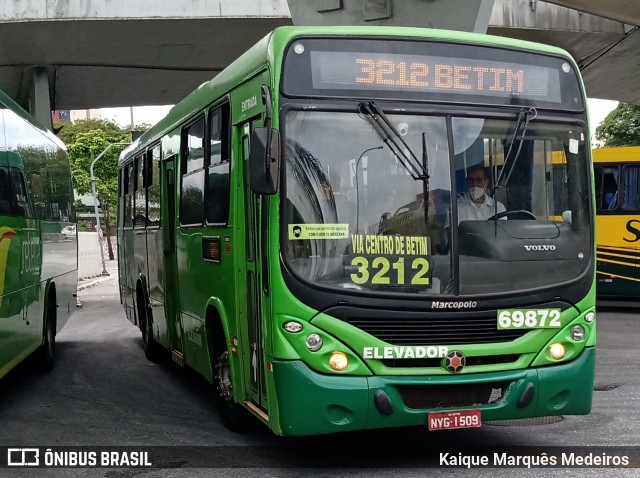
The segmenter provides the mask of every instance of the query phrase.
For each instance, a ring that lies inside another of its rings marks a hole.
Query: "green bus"
[[[140,328],[146,356],[155,360],[165,348],[177,364],[194,369],[214,385],[224,425],[241,431],[255,416],[279,435],[306,435],[385,427],[424,426],[434,430],[480,426],[483,421],[591,412],[595,357],[593,184],[585,94],[577,65],[566,52],[553,47],[496,37],[428,29],[365,27],[281,27],[272,32],[210,81],[201,85],[121,155],[118,231],[120,295],[128,319]]]
[[[0,91],[0,379],[30,355],[39,369],[50,370],[54,362],[55,337],[76,307],[77,271],[77,238],[68,238],[62,233],[63,229],[75,223],[72,186],[69,162],[63,143],[38,123],[4,93]]]

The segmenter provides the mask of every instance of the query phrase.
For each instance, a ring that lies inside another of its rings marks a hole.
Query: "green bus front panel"
[[[558,365],[513,371],[451,376],[383,376],[365,377],[323,375],[313,371],[300,361],[273,361],[273,373],[277,398],[279,423],[271,426],[282,435],[309,435],[379,428],[407,426],[427,426],[428,412],[461,409],[480,409],[484,421],[556,415],[585,415],[591,411],[595,366],[595,348],[587,347],[575,360]],[[450,390],[489,386],[505,383],[505,394],[495,403],[477,405],[473,403],[455,407],[420,408],[420,402],[428,403],[434,394],[445,386]],[[390,399],[391,414],[383,413],[376,404],[376,394],[381,391]]]

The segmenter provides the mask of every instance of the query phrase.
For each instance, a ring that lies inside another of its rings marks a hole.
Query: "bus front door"
[[[248,353],[244,354],[245,364],[245,370],[249,371],[249,376],[244,378],[248,398],[253,404],[258,406],[263,415],[268,408],[265,378],[264,341],[264,314],[269,309],[267,277],[268,265],[267,247],[268,216],[267,212],[268,196],[255,195],[249,187],[248,164],[250,145],[250,135],[254,127],[263,126],[263,120],[259,119],[242,125],[242,150],[245,185],[244,191],[245,213],[245,241],[247,301],[245,310],[247,320],[246,327],[248,346],[244,348]]]
[[[177,189],[176,185],[177,171],[177,154],[169,157],[162,162],[162,182],[161,186],[165,200],[161,213],[161,228],[163,232],[164,274],[165,310],[167,321],[167,330],[170,346],[172,359],[180,365],[184,365],[182,322],[180,318],[179,293],[177,270],[176,245],[176,199]]]

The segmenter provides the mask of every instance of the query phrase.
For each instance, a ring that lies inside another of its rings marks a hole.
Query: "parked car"
[[[76,236],[76,225],[70,225],[68,226],[67,226],[62,229],[62,233],[65,237],[67,239],[74,239]]]

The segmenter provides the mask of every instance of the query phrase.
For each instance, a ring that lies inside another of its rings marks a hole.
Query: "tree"
[[[71,122],[57,122],[54,126],[58,136],[65,144],[68,150],[75,192],[82,195],[91,193],[90,168],[91,162],[106,149],[109,144],[116,143],[125,143],[131,141],[131,132],[129,128],[124,128],[109,120],[97,119],[88,119]],[[114,255],[110,238],[110,233],[112,222],[112,213],[117,209],[118,173],[118,157],[124,146],[114,146],[94,165],[94,172],[97,200],[103,212],[107,239],[109,259],[113,261]],[[134,130],[145,131],[151,127],[146,124],[134,126]]]
[[[92,192],[91,186],[90,169],[91,164],[112,142],[105,131],[97,129],[81,132],[75,134],[75,141],[68,145],[68,150],[75,190],[80,194],[88,194]],[[125,146],[114,146],[105,153],[94,165],[94,172],[96,192],[96,196],[104,217],[109,259],[113,261],[114,255],[110,238],[110,233],[112,222],[112,211],[116,211],[118,195],[118,156]]]
[[[54,123],[54,129],[57,133],[58,138],[64,142],[68,146],[75,142],[78,134],[94,130],[100,130],[104,132],[109,142],[116,142],[131,141],[131,136],[128,128],[123,128],[111,121],[100,119],[88,119],[86,120],[80,120],[73,122],[64,121]]]
[[[640,106],[621,102],[614,110],[610,112],[602,122],[596,129],[596,140],[604,141],[604,147],[625,146],[636,146],[640,145]]]

